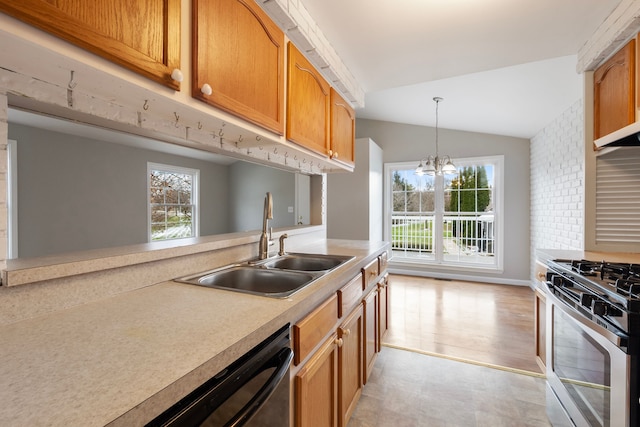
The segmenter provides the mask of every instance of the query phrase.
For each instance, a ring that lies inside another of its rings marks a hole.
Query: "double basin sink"
[[[275,298],[286,298],[299,291],[327,273],[354,258],[353,256],[290,253],[272,258],[241,264],[236,264],[207,272],[176,279],[179,282],[264,296]]]

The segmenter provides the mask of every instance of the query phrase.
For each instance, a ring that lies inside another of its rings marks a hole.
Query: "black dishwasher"
[[[290,412],[289,408],[290,392],[289,367],[294,356],[290,344],[290,327],[288,323],[275,333],[150,422],[147,427],[165,426],[180,427],[200,426],[205,427],[281,427],[290,425]]]

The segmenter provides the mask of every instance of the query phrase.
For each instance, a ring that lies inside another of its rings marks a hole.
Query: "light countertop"
[[[352,255],[356,257],[288,299],[275,299],[213,289],[170,281],[127,292],[105,299],[0,327],[0,426],[104,426],[141,426],[286,323],[297,321],[359,272],[360,268],[388,247],[382,242],[328,240],[316,243],[296,251]]]

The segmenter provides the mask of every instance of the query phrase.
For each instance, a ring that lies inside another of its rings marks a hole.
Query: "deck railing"
[[[494,216],[492,212],[472,213],[464,213],[443,216],[443,254],[462,256],[471,256],[480,255],[485,256],[494,256],[495,231],[494,226]],[[392,218],[392,231],[391,236],[392,250],[398,253],[404,253],[408,256],[429,256],[433,254],[434,248],[434,224],[435,218],[434,214],[416,213],[393,213]]]

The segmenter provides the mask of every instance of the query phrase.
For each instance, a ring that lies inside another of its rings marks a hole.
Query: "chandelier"
[[[436,131],[435,144],[436,148],[435,152],[435,156],[429,155],[421,160],[415,171],[415,175],[432,175],[453,174],[457,174],[457,169],[451,160],[450,156],[446,155],[440,158],[438,152],[438,104],[444,99],[440,97],[434,97],[433,99],[436,104],[436,110],[435,133]]]

